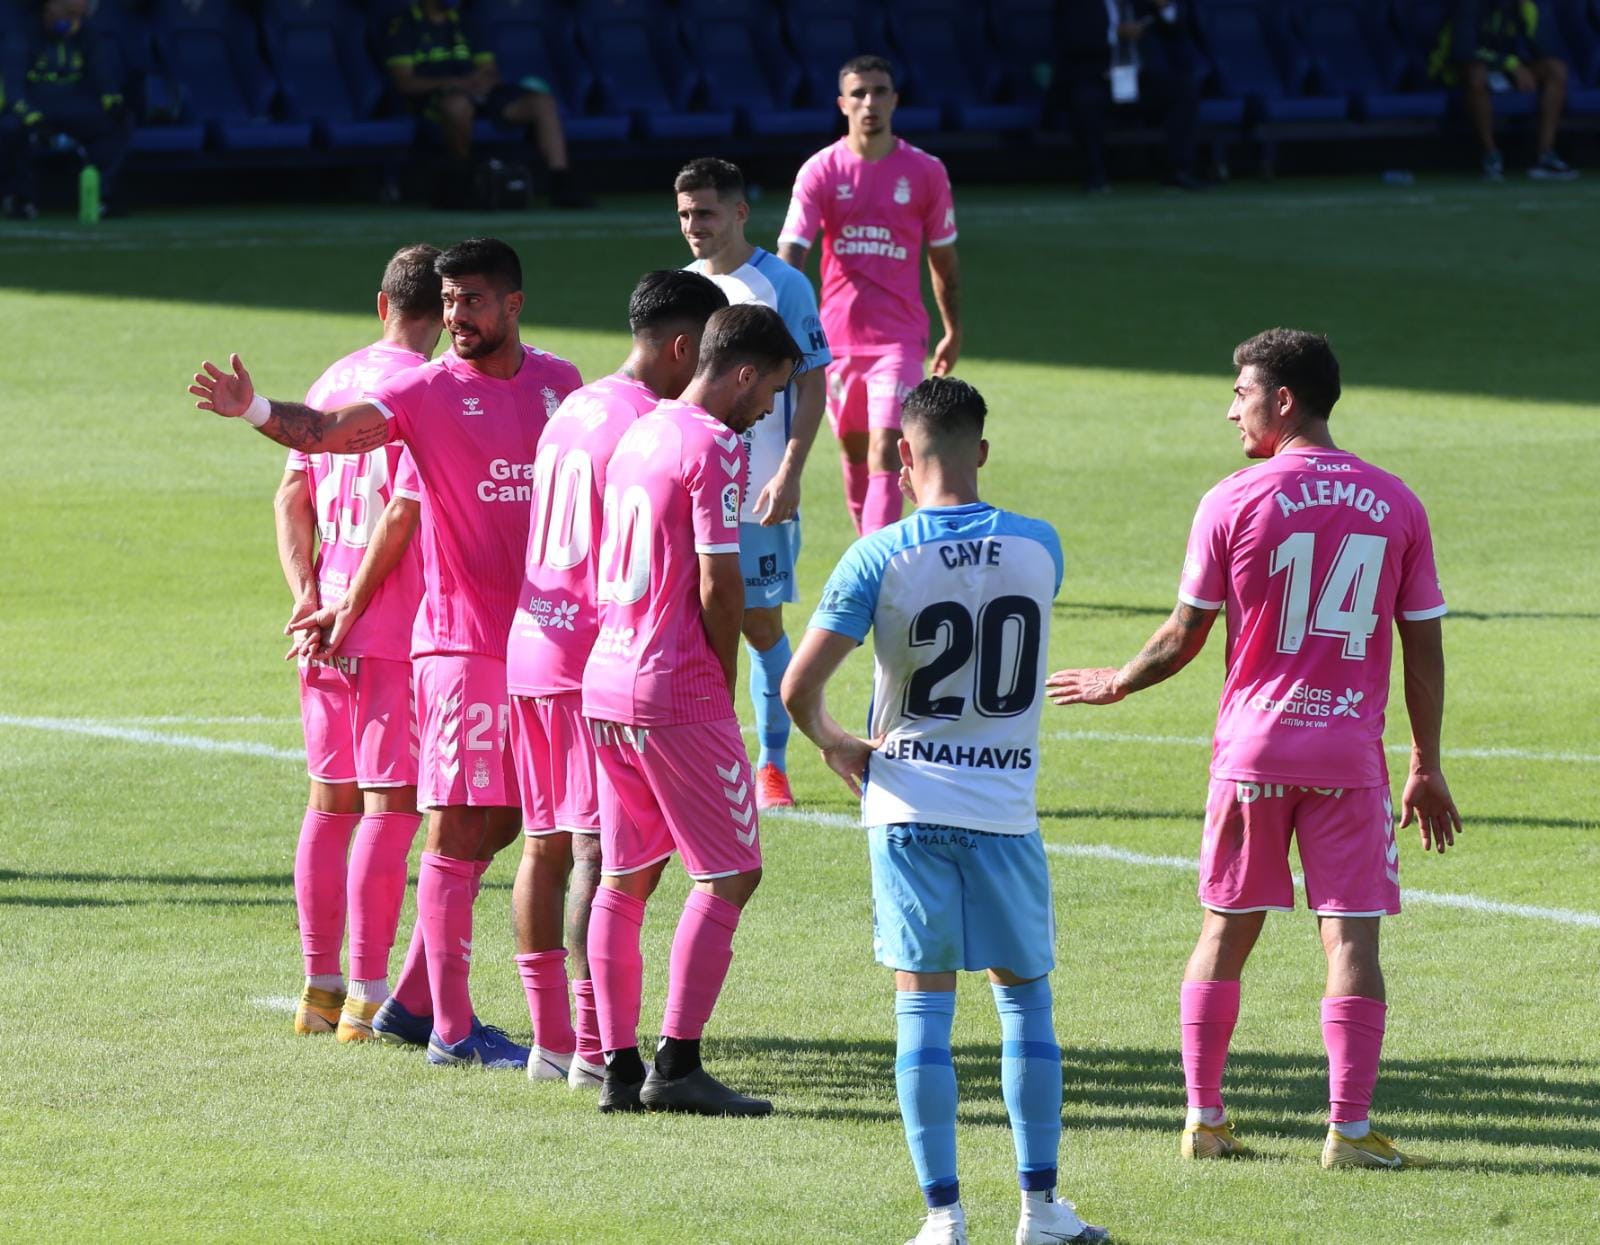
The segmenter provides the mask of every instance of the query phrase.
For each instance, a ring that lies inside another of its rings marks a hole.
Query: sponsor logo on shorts
[[[1339,799],[1344,795],[1344,788],[1324,788],[1266,783],[1235,782],[1235,796],[1238,804],[1250,804],[1263,799],[1283,798],[1289,793],[1311,793]]]
[[[485,759],[480,757],[475,760],[471,780],[472,786],[478,790],[484,790],[490,785],[491,777],[488,765]]]
[[[886,837],[888,843],[895,848],[904,849],[914,842],[920,847],[958,847],[970,851],[978,849],[978,840],[976,836],[955,828],[947,827],[916,825],[899,825],[889,831]]]

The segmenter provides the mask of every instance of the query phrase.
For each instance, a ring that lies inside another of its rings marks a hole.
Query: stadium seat
[[[333,150],[381,148],[410,145],[415,136],[415,122],[409,117],[378,118],[374,115],[383,90],[362,46],[362,16],[341,0],[266,0],[261,13],[268,60],[281,83],[284,114],[291,120],[311,122],[322,141]]]
[[[1349,99],[1337,94],[1304,95],[1310,67],[1306,52],[1292,37],[1271,0],[1209,0],[1197,6],[1196,15],[1214,66],[1222,95],[1249,100],[1254,120],[1267,125],[1340,122],[1349,117]]]
[[[992,0],[989,16],[992,45],[995,49],[1007,97],[1017,105],[1029,108],[1040,121],[1044,118],[1052,81],[1055,32],[1052,0]]]
[[[1030,129],[1038,123],[1038,108],[1022,102],[1005,102],[1005,77],[981,12],[962,0],[898,0],[887,5],[888,27],[902,79],[901,90],[903,105],[939,108],[944,122],[955,129],[974,131]]]
[[[1600,116],[1600,32],[1591,25],[1585,0],[1543,0],[1538,36],[1541,46],[1567,63],[1569,71],[1566,111],[1569,116],[1589,118]]]
[[[788,0],[783,7],[783,25],[790,44],[799,59],[807,102],[817,107],[833,108],[838,97],[838,73],[841,66],[855,56],[866,54],[888,55],[888,41],[881,9],[872,3],[858,3],[851,0]]]
[[[766,0],[683,0],[683,34],[701,75],[711,107],[736,111],[746,131],[757,136],[826,133],[832,125],[837,114],[832,107],[795,107],[803,83],[800,69],[782,41],[777,9]]]
[[[1360,119],[1380,122],[1443,118],[1447,100],[1441,92],[1406,92],[1407,60],[1401,45],[1388,26],[1384,7],[1369,0],[1304,0],[1295,15],[1297,28],[1308,54],[1313,79],[1321,93],[1349,97],[1352,115]]]
[[[204,124],[212,140],[222,150],[259,152],[305,150],[311,146],[312,126],[308,121],[275,121],[271,109],[279,88],[260,55],[256,28],[247,14],[228,0],[156,0],[152,13],[155,42],[165,67],[183,88],[188,116]]]
[[[699,85],[673,13],[655,0],[589,0],[578,13],[577,30],[595,71],[606,114],[630,116],[640,136],[660,138],[714,138],[732,135],[735,119],[732,110],[698,111],[691,109]]]
[[[478,0],[472,10],[477,38],[494,54],[502,79],[515,85],[534,78],[547,84],[561,109],[563,126],[568,140],[577,143],[621,140],[626,137],[632,123],[627,115],[591,116],[589,106],[595,92],[595,75],[578,48],[569,9],[550,0]]]

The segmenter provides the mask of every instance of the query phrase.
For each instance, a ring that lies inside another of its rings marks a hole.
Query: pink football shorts
[[[924,349],[921,343],[904,343],[890,348],[881,354],[837,354],[827,368],[827,412],[836,436],[879,428],[900,429],[901,409],[907,395],[924,377]]]
[[[615,876],[637,872],[669,857],[675,850],[681,855],[686,872],[698,881],[748,872],[762,866],[753,775],[736,718],[717,721],[657,727],[638,727],[591,720],[597,749],[602,873]]]
[[[595,744],[581,712],[581,690],[558,695],[537,697],[511,696],[510,744],[522,803],[524,831],[529,837],[558,832],[599,834],[599,818],[595,774]]]
[[[364,788],[394,788],[416,785],[418,771],[415,720],[412,710],[412,671],[410,662],[362,657],[336,657],[330,662],[300,663],[300,699],[309,777],[319,782],[331,784],[356,783]]]
[[[416,658],[413,662],[421,749],[418,798],[419,811],[450,806],[515,807],[519,804],[517,782],[507,740],[510,713],[505,661],[481,655],[433,655]]]
[[[1318,915],[1367,917],[1397,914],[1400,910],[1399,853],[1389,788],[1326,789],[1212,778],[1210,784],[1201,854],[1199,895],[1203,906],[1222,912],[1293,911],[1294,895],[1289,859],[1290,839],[1295,839],[1304,875],[1308,907]]]

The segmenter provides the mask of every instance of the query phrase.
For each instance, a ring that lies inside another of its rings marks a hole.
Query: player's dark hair
[[[663,329],[703,331],[711,314],[728,305],[726,295],[716,283],[701,274],[682,269],[648,271],[638,282],[630,298],[628,313],[630,330],[635,337]]]
[[[414,244],[400,249],[392,256],[385,269],[380,288],[387,298],[391,308],[405,317],[436,316],[441,314],[441,278],[434,266],[441,252],[430,244]]]
[[[1239,344],[1232,353],[1235,368],[1256,367],[1268,389],[1288,388],[1308,415],[1326,420],[1341,394],[1340,368],[1326,335],[1279,327],[1267,330]]]
[[[714,190],[721,199],[740,200],[745,198],[745,180],[738,166],[729,161],[714,157],[702,157],[689,161],[678,173],[674,181],[674,194],[682,194],[705,190]]]
[[[459,242],[442,253],[435,261],[435,271],[441,278],[454,280],[469,276],[482,276],[492,278],[502,285],[508,293],[522,290],[522,269],[517,253],[511,246],[495,238],[475,237]]]
[[[896,78],[893,64],[884,57],[873,54],[863,54],[851,58],[840,68],[838,76],[842,90],[843,79],[850,74],[863,75],[867,73],[878,72],[884,73],[889,77],[892,89],[896,86]]]
[[[718,377],[738,367],[754,365],[763,373],[785,365],[798,366],[804,355],[789,332],[781,316],[773,309],[757,303],[745,303],[722,308],[709,317],[701,343],[697,376]]]
[[[954,437],[966,437],[975,441],[982,438],[987,409],[986,402],[975,387],[957,378],[936,376],[925,379],[910,392],[903,405],[901,417],[903,427],[921,426],[935,441]]]

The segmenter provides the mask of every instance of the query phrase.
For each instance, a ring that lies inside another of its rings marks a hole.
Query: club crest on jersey
[[[560,398],[552,387],[546,386],[541,389],[541,397],[543,401],[547,418],[554,415],[560,404]]]
[[[841,201],[845,200],[849,200],[853,198],[853,186],[849,183],[838,183],[836,189],[837,199]]]
[[[474,396],[467,396],[462,399],[461,415],[466,416],[477,416],[482,414],[481,403],[481,398]]]
[[[911,199],[911,189],[908,177],[902,176],[898,180],[892,197],[896,203],[902,205],[908,204]]]
[[[482,790],[489,786],[491,780],[490,773],[486,760],[480,757],[475,761],[471,778],[471,784],[475,789]]]

